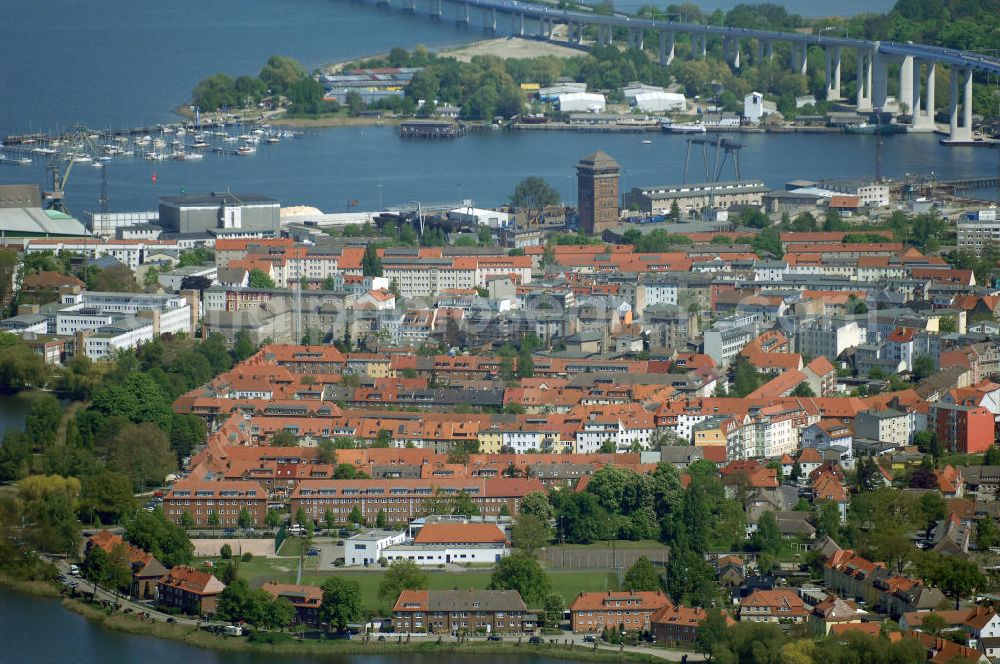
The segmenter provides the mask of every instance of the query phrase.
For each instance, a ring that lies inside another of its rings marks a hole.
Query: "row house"
[[[581,592],[569,605],[572,630],[577,633],[586,632],[601,632],[606,628],[616,630],[636,632],[649,632],[652,626],[652,616],[665,607],[674,606],[667,595],[661,592],[637,591],[609,591],[605,592]]]
[[[438,478],[414,480],[321,480],[300,482],[290,497],[291,511],[295,514],[301,507],[312,520],[321,521],[327,511],[331,511],[338,521],[346,522],[352,510],[358,508],[366,521],[374,522],[381,510],[390,522],[400,523],[450,507],[448,503],[462,496],[468,497],[479,509],[484,516],[497,516],[503,511],[512,515],[518,514],[521,499],[529,492],[545,490],[538,478],[498,478]]]
[[[163,498],[163,510],[168,519],[177,523],[181,522],[185,514],[189,515],[195,525],[201,527],[209,526],[214,514],[218,521],[218,525],[224,527],[234,527],[238,525],[240,514],[245,511],[249,513],[252,525],[259,526],[264,525],[267,508],[267,491],[256,481],[227,480],[207,482],[188,479],[174,484]]]
[[[396,634],[518,634],[533,633],[537,624],[537,616],[529,611],[517,590],[403,590],[392,607],[392,628]]]
[[[909,612],[932,610],[947,600],[939,589],[925,586],[918,581],[891,573],[883,563],[873,563],[849,550],[836,551],[824,566],[824,583],[842,596],[853,598],[895,618]]]

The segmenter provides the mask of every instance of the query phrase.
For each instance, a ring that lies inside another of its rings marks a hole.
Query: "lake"
[[[5,624],[2,661],[38,664],[106,664],[110,662],[152,664],[296,664],[328,663],[345,664],[508,664],[512,658],[500,656],[417,655],[375,655],[322,657],[291,655],[286,656],[220,652],[193,647],[179,642],[122,633],[100,627],[77,614],[62,608],[57,600],[40,598],[0,589],[0,624]],[[516,660],[525,664],[556,664],[563,661],[545,657],[523,657]]]

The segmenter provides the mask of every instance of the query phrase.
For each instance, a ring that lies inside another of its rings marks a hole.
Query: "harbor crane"
[[[715,138],[687,138],[687,148],[684,165],[683,183],[687,183],[687,177],[692,145],[700,145],[702,149],[703,162],[706,182],[711,183],[717,183],[727,161],[732,156],[735,179],[741,180],[740,152],[745,146],[730,139],[719,136]],[[713,162],[710,168],[708,150],[713,145],[715,149]],[[720,164],[720,152],[722,157]]]
[[[69,214],[65,201],[65,188],[74,165],[85,161],[99,163],[104,153],[94,140],[97,135],[83,125],[76,125],[63,139],[58,151],[52,154],[46,168],[47,173],[51,176],[51,189],[44,192],[45,206],[50,209]],[[106,189],[102,193],[102,198],[106,198]]]

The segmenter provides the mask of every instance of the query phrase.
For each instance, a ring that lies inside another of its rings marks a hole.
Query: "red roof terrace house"
[[[660,592],[606,591],[608,592],[581,592],[570,605],[572,631],[577,632],[600,632],[607,628],[629,631],[651,631],[653,614],[667,606],[673,606],[668,596]]]
[[[231,480],[204,482],[190,481],[176,483],[164,498],[163,506],[165,515],[172,521],[180,523],[185,513],[189,514],[196,526],[209,526],[212,513],[218,516],[218,527],[234,527],[238,525],[241,512],[245,510],[250,513],[252,525],[264,525],[267,507],[267,493],[258,482],[252,481]]]
[[[185,613],[191,615],[206,615],[215,613],[219,596],[225,588],[225,584],[216,578],[210,571],[200,570],[184,565],[177,565],[158,583],[158,595],[160,604],[181,609]]]

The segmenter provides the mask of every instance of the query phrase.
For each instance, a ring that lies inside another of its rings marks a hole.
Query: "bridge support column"
[[[483,27],[484,31],[488,30],[494,33],[497,31],[497,13],[495,8],[483,13]]]
[[[773,60],[774,54],[774,45],[773,41],[768,41],[766,45],[766,56],[769,61]]]
[[[707,35],[691,35],[691,57],[694,59],[703,59],[706,57],[707,49]]]
[[[973,141],[972,126],[972,68],[963,69],[953,68],[951,72],[950,130],[948,141],[953,142],[969,142]],[[959,115],[959,76],[962,76],[962,84],[961,119]]]
[[[518,22],[514,27],[514,32],[517,36],[522,37],[524,36],[525,28],[525,15],[522,13],[513,18]]]
[[[613,31],[609,25],[601,25],[598,29],[599,33],[598,38],[600,45],[606,47],[612,45],[613,41]]]
[[[741,56],[740,47],[740,43],[738,39],[725,40],[723,47],[725,57],[727,56],[731,58],[731,65],[734,70],[738,70],[741,64],[740,60]]]
[[[641,52],[644,48],[644,31],[640,28],[635,30],[631,30],[629,35],[630,39],[630,47]]]
[[[765,44],[763,40],[757,39],[756,43],[755,58],[755,63],[757,64],[761,63],[764,59],[764,52]]]
[[[433,0],[430,13],[432,17],[437,18],[441,18],[443,11],[442,0]]]
[[[792,48],[796,55],[794,60],[793,71],[802,75],[806,75],[808,66],[808,44],[803,43],[801,46],[792,44]]]
[[[899,96],[900,112],[903,115],[910,115],[914,109],[913,98],[913,89],[914,78],[913,74],[914,60],[912,56],[905,56],[900,64],[899,79],[899,86],[900,92]]]
[[[856,107],[859,112],[870,112],[872,108],[871,81],[871,70],[872,64],[870,51],[862,49],[857,49],[857,92]]]
[[[874,109],[884,109],[887,101],[888,93],[888,63],[882,55],[876,52],[873,55],[871,70],[872,74],[872,104]]]
[[[470,21],[469,14],[469,5],[466,3],[461,3],[460,8],[461,12],[459,22],[463,23],[468,25]]]
[[[675,36],[673,32],[667,33],[663,32],[659,32],[659,62],[661,66],[668,66],[673,62],[675,55]]]
[[[936,64],[932,61],[925,61],[915,60],[913,64],[913,88],[912,92],[913,104],[912,120],[911,127],[913,131],[933,131],[935,127],[935,84]],[[926,78],[923,74],[922,66],[926,66]]]
[[[835,47],[826,51],[826,101],[837,101],[841,100],[841,51],[840,47]]]

